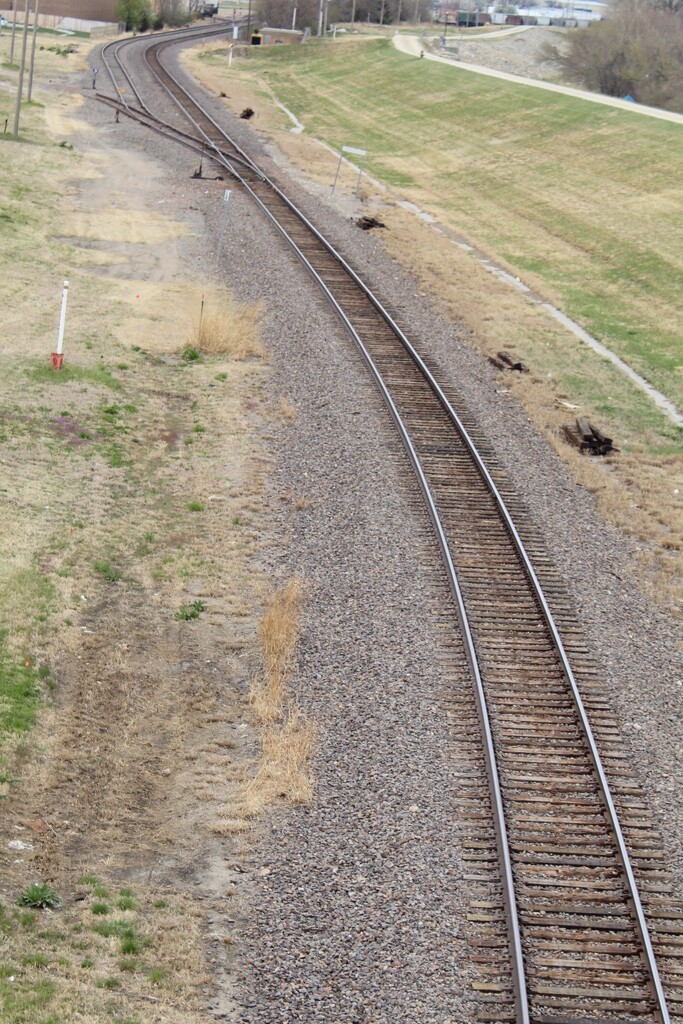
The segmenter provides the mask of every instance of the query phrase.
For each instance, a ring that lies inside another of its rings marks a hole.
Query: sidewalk
[[[634,113],[683,124],[683,114],[642,105],[618,98],[511,74],[433,54],[426,49],[418,36],[395,34],[392,39],[393,45],[397,50],[413,57],[419,57],[422,51],[425,59],[447,64],[464,70],[516,83],[567,95],[591,102],[619,108]]]

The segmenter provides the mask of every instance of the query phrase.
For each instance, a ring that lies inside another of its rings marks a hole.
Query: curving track
[[[478,701],[478,750],[472,744],[472,723],[461,717],[463,790],[458,796],[459,812],[469,831],[466,858],[485,898],[471,908],[473,958],[480,966],[481,1021],[547,1024],[666,1022],[683,1015],[683,913],[673,904],[659,841],[645,802],[625,763],[616,726],[558,581],[542,551],[535,552],[533,566],[514,523],[514,497],[505,502],[447,394],[382,305],[335,250],[162,65],[163,49],[189,37],[229,30],[224,26],[105,46],[104,57],[115,90],[128,89],[140,106],[124,103],[128,113],[194,147],[206,148],[258,205],[308,268],[365,358],[398,429],[421,488],[444,561]],[[122,60],[132,47],[144,50],[148,69],[185,118],[186,130],[170,127],[152,113]],[[490,794],[490,810],[468,796],[467,782],[481,757],[482,737]],[[589,714],[600,740],[601,755],[589,721]],[[544,576],[548,597],[541,588],[537,572]]]

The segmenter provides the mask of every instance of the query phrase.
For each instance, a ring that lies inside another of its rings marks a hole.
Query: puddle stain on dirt
[[[92,434],[77,422],[70,417],[65,415],[61,415],[52,418],[50,422],[53,432],[67,441],[70,445],[79,446],[92,439]]]

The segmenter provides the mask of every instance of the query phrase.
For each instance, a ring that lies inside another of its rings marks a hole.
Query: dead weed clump
[[[251,700],[260,728],[260,759],[255,775],[243,786],[230,818],[214,823],[213,831],[224,835],[242,831],[246,826],[246,821],[258,815],[268,806],[278,800],[284,800],[292,804],[305,804],[311,800],[313,789],[308,766],[315,743],[316,731],[313,723],[287,699],[286,686],[294,671],[303,594],[302,581],[294,579],[275,593],[262,619],[259,632],[262,652],[263,673],[252,681]]]
[[[259,630],[263,664],[263,677],[252,682],[252,701],[259,722],[264,725],[274,723],[282,717],[285,686],[293,671],[303,597],[301,580],[293,579],[287,585],[276,592],[263,617]]]
[[[261,357],[264,353],[260,338],[260,320],[263,307],[259,304],[240,304],[229,302],[221,313],[205,312],[200,317],[190,337],[185,343],[184,348],[193,348],[206,354],[225,355],[237,360],[244,360],[251,357]]]
[[[264,728],[261,744],[261,762],[256,774],[245,787],[243,794],[243,813],[249,818],[258,815],[267,806],[282,798],[292,804],[308,804],[312,797],[313,789],[308,768],[308,763],[314,748],[316,732],[313,723],[298,711],[290,711],[282,723]]]

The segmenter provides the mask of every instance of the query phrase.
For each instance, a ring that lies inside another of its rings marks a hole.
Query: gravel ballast
[[[266,300],[267,340],[273,354],[273,396],[284,395],[298,409],[298,419],[275,438],[277,462],[270,485],[274,530],[262,563],[276,585],[297,574],[306,581],[308,600],[296,682],[296,702],[317,722],[316,795],[312,807],[277,813],[263,829],[255,856],[264,871],[252,888],[253,922],[244,952],[243,1021],[473,1021],[465,943],[465,913],[471,894],[464,880],[452,796],[457,787],[447,755],[453,741],[442,696],[452,681],[452,650],[445,651],[434,604],[442,597],[421,505],[413,495],[400,446],[355,350],[278,237],[244,195],[234,193],[219,276],[244,300]],[[497,393],[495,374],[454,325],[436,315],[429,301],[383,252],[379,240],[360,231],[293,182],[292,197],[401,315],[407,333],[456,387],[532,515],[565,578],[598,665],[662,832],[679,889],[683,892],[683,783],[679,629],[644,597],[630,571],[637,546],[598,519],[593,498],[579,487],[512,397]],[[198,268],[213,266],[223,211],[216,190],[189,181],[170,187],[176,203],[197,206],[206,220],[205,250],[195,252]],[[140,146],[186,176],[192,158],[132,125],[121,126],[126,145]],[[250,130],[212,100],[213,108],[270,173],[281,179]],[[296,512],[295,501],[279,501],[280,494],[305,497],[311,505]],[[111,119],[92,110],[93,123]]]

